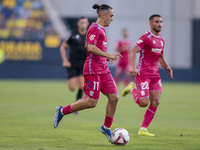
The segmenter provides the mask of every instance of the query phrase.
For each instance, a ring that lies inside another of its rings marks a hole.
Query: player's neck
[[[98,24],[103,27],[105,27],[105,25],[103,21],[104,20],[102,20],[98,18],[96,22]]]
[[[152,29],[150,30],[153,35],[158,36],[159,36],[159,32],[157,32]]]
[[[79,27],[78,30],[79,34],[84,35],[86,34],[87,30],[81,30]]]

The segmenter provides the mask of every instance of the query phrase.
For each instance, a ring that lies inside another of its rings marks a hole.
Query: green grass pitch
[[[114,150],[120,149],[133,150],[162,150],[200,150],[200,83],[163,83],[163,93],[161,97],[161,101],[154,119],[149,127],[149,131],[157,135],[154,137],[146,137],[137,135],[138,130],[142,122],[144,114],[147,108],[139,108],[134,102],[131,94],[126,97],[121,97],[121,93],[122,87],[119,88],[120,98],[112,127],[112,130],[119,127],[127,129],[130,135],[130,142],[125,146],[116,146],[109,143],[104,135],[99,132],[99,127],[104,123],[105,110],[107,98],[101,94],[97,107],[79,112],[78,117],[72,114],[64,117],[57,129],[54,129],[52,122],[56,105],[66,105],[75,101],[76,92],[69,92],[66,80],[61,81],[19,80],[0,80],[0,149],[5,150],[23,149],[26,150],[67,150],[65,149],[80,150],[97,149],[105,150],[109,149]]]

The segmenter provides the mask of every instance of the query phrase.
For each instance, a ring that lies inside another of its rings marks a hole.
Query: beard
[[[160,32],[162,30],[160,29],[153,28],[154,31],[156,32]]]

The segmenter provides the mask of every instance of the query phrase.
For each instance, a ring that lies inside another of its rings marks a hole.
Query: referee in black
[[[72,32],[72,33],[68,40],[66,40],[61,44],[60,48],[60,52],[62,59],[63,63],[63,67],[65,67],[68,73],[68,83],[70,91],[74,91],[76,89],[77,85],[79,89],[77,95],[76,100],[78,100],[82,98],[84,84],[83,67],[86,58],[87,52],[86,47],[85,49],[86,34],[89,23],[87,18],[85,17],[80,17],[77,23],[78,29],[73,31]],[[70,50],[69,59],[67,57],[66,53],[66,49],[69,45],[70,46]],[[77,114],[77,112],[73,113],[76,114]]]

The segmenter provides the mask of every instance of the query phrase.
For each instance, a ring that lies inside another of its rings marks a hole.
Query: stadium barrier
[[[0,39],[0,49],[4,50],[6,57],[6,61],[0,65],[0,78],[3,79],[66,79],[67,75],[65,68],[62,67],[62,62],[61,57],[59,52],[59,48],[61,40],[56,37],[52,36],[42,40],[14,40],[10,39],[6,40],[4,39]],[[200,81],[200,67],[188,69],[173,69],[174,73],[174,81]],[[171,80],[166,70],[160,68],[160,74],[163,81],[169,81]],[[115,69],[112,65],[110,68],[112,75],[114,75]]]

